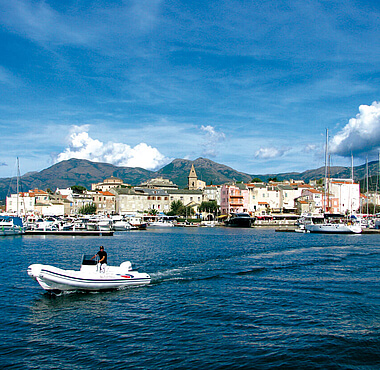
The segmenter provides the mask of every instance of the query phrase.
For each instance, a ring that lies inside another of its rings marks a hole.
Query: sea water
[[[2,287],[1,291],[0,367],[12,369],[249,369],[295,368],[304,369],[380,369],[380,240],[378,235],[331,235],[280,233],[270,229],[236,229],[216,227],[212,228],[173,228],[115,233],[113,237],[81,237],[35,236],[4,237],[0,239]],[[129,259],[137,270],[151,274],[152,281],[149,286],[99,293],[67,293],[56,296],[44,292],[40,286],[27,275],[27,265],[34,263],[50,264],[64,269],[79,269],[82,254],[96,254],[100,245],[104,245],[111,266]]]

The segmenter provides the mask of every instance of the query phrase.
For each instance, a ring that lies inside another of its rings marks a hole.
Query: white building
[[[208,186],[207,186],[203,189],[203,193],[204,201],[216,201],[217,205],[220,206],[221,202],[221,186],[214,185],[210,185]]]
[[[168,212],[170,209],[170,202],[167,190],[156,189],[130,188],[115,188],[110,191],[115,194],[116,206],[116,213],[121,214],[132,214],[138,212],[142,212],[151,210],[155,210],[159,212]]]
[[[23,215],[29,213],[33,213],[36,201],[35,198],[35,194],[30,192],[21,192],[18,194],[12,194],[8,197],[6,197],[6,212],[11,213],[17,213]]]
[[[323,196],[322,192],[316,189],[310,188],[306,189],[303,189],[301,195],[304,199],[308,201],[311,206],[312,204],[312,209],[307,210],[310,212],[323,212]]]
[[[328,189],[329,187],[329,192],[334,198],[338,199],[338,204],[334,207],[334,211],[337,213],[343,214],[355,212],[360,209],[360,186],[358,183],[354,183],[352,179],[330,179]]]
[[[271,184],[267,185],[263,183],[256,183],[254,184],[248,184],[249,196],[249,211],[256,215],[262,215],[267,214],[273,212],[280,212],[281,194],[279,189],[275,186]]]
[[[103,191],[108,191],[111,189],[119,187],[123,185],[124,186],[128,186],[128,184],[124,184],[122,180],[113,176],[111,176],[111,177],[104,180],[103,182],[91,184],[91,189],[92,191],[96,190]]]

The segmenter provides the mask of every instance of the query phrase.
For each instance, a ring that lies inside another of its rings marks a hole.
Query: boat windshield
[[[90,255],[83,255],[82,258],[82,265],[97,265],[98,261],[98,260],[97,256],[95,259],[90,259],[94,256]]]

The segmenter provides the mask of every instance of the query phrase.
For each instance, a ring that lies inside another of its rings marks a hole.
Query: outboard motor
[[[122,263],[121,262],[120,269],[122,273],[127,273],[128,271],[132,271],[132,265],[130,261],[126,261]]]

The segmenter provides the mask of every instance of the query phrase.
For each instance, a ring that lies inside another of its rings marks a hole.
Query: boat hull
[[[22,219],[20,217],[8,216],[1,216],[0,219],[0,236],[7,236],[24,234],[25,233],[25,229],[23,225]]]
[[[307,224],[309,225],[305,225],[305,229],[307,232],[314,233],[323,233],[350,234],[357,234],[362,232],[361,226],[357,225],[333,224]]]
[[[3,227],[5,228],[0,228],[0,236],[4,236],[21,235],[25,233],[25,231],[21,228],[17,227],[13,227],[7,228]]]

